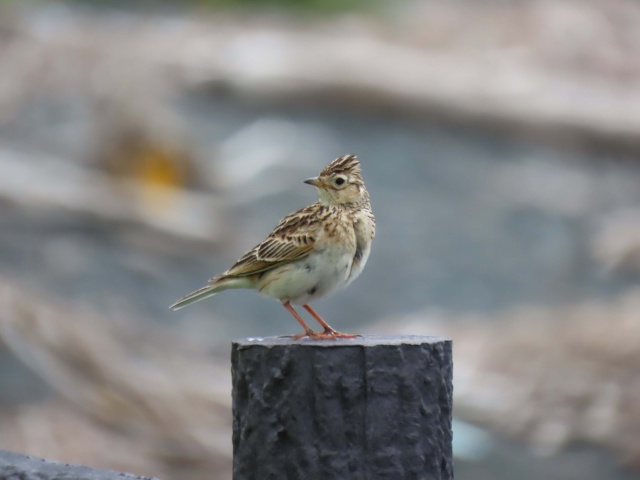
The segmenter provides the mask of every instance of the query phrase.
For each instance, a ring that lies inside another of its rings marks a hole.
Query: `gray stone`
[[[446,338],[406,336],[402,337],[367,336],[333,341],[294,340],[280,337],[244,339],[232,344],[234,480],[273,479],[337,480],[384,479],[448,480],[452,478],[452,341]]]
[[[10,451],[0,450],[0,480],[7,480],[157,480],[150,477],[139,476],[131,474],[93,468],[85,466],[67,464],[35,457],[33,457]]]

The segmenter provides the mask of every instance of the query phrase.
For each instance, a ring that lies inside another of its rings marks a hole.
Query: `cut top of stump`
[[[239,349],[247,348],[255,346],[272,347],[290,346],[313,347],[374,347],[381,346],[416,345],[433,344],[451,341],[451,338],[440,336],[429,336],[407,335],[398,336],[386,335],[364,335],[351,339],[340,338],[333,340],[313,340],[308,338],[304,338],[296,340],[289,336],[253,337],[246,338],[233,341],[233,344]]]

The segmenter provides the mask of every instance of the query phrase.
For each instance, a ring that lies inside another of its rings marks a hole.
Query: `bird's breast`
[[[355,243],[355,250],[353,256],[349,274],[346,284],[349,284],[359,276],[367,262],[371,249],[372,240],[375,235],[375,220],[372,212],[368,209],[356,213],[353,218],[353,228]]]

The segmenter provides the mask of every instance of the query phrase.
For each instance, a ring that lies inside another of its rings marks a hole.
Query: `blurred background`
[[[369,2],[364,0],[0,1],[0,447],[45,457],[173,479],[230,478],[231,436],[229,349],[232,338],[299,333],[298,325],[278,304],[246,291],[231,291],[177,313],[167,306],[228,266],[267,234],[282,216],[316,200],[316,191],[301,183],[342,153],[359,154],[379,228],[364,274],[348,289],[313,305],[342,332],[450,335],[455,341],[455,468],[457,479],[640,479],[640,120],[640,4],[631,0],[483,0]]]

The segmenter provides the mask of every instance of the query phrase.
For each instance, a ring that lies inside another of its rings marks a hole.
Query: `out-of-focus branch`
[[[14,15],[16,24],[0,57],[4,68],[14,74],[0,83],[0,116],[15,109],[16,99],[28,100],[32,91],[107,91],[124,77],[157,90],[220,85],[242,96],[281,101],[318,97],[344,105],[348,103],[361,106],[453,118],[559,136],[568,135],[607,142],[611,147],[640,144],[640,96],[638,92],[639,42],[635,33],[640,11],[635,1],[587,1],[574,5],[550,1],[476,6],[462,2],[414,2],[416,6],[397,13],[395,29],[363,17],[351,24],[344,20],[300,25],[252,17],[230,16],[131,22],[129,27],[118,22],[104,22],[69,11],[66,20],[44,32]],[[468,39],[484,39],[481,46]]]
[[[24,207],[46,210],[60,210],[90,216],[108,222],[148,229],[155,233],[163,234],[194,242],[211,244],[224,238],[224,226],[222,216],[222,203],[216,198],[208,194],[157,185],[145,185],[137,181],[116,179],[102,173],[40,153],[25,153],[0,147],[0,199]]]

